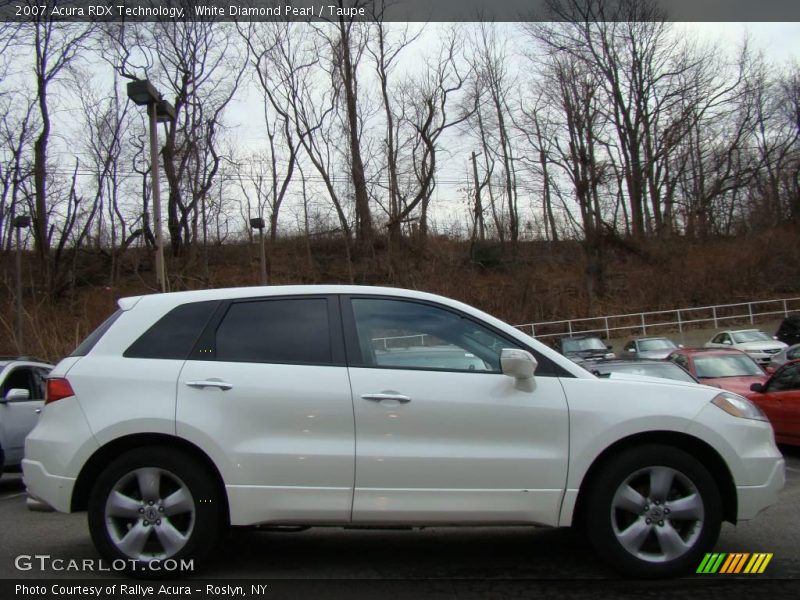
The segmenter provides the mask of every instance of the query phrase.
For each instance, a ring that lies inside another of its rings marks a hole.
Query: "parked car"
[[[731,330],[718,333],[704,346],[708,348],[731,348],[743,351],[750,355],[753,359],[762,364],[768,364],[773,356],[788,346],[780,341],[774,339],[762,331],[754,329],[746,330]]]
[[[631,359],[613,359],[598,361],[592,365],[591,372],[599,376],[617,373],[661,378],[692,383],[700,383],[697,379],[685,369],[676,363],[665,360]]]
[[[751,385],[751,391],[746,396],[753,401],[762,409],[769,419],[775,432],[776,442],[800,447],[800,360],[787,363],[781,367],[764,383],[755,383]]]
[[[754,383],[764,383],[768,377],[765,371],[747,354],[739,350],[729,349],[680,349],[671,353],[668,358],[688,371],[703,384],[716,386],[741,395],[746,395],[750,390],[750,386]]]
[[[33,428],[37,420],[39,410],[44,404],[44,380],[54,365],[26,358],[0,357],[0,476],[4,470],[20,466],[23,455],[25,437]]]
[[[417,291],[356,286],[273,286],[161,294],[121,299],[117,311],[54,369],[47,381],[47,400],[38,423],[27,439],[23,470],[32,509],[87,510],[90,534],[101,555],[139,574],[152,561],[193,558],[201,566],[227,527],[260,525],[327,526],[534,525],[569,526],[580,521],[598,554],[622,572],[654,578],[692,572],[716,542],[722,521],[746,521],[775,501],[784,481],[784,461],[765,416],[751,401],[729,392],[667,380],[657,383],[599,378],[513,327],[461,302]],[[475,363],[439,365],[421,349],[429,344],[479,358],[488,370],[469,369]],[[387,338],[410,340],[397,349]],[[388,358],[403,355],[402,365]]]
[[[611,352],[612,347],[601,340],[599,337],[590,335],[575,335],[567,337],[561,338],[556,341],[556,350],[568,358],[575,362],[580,363],[602,359],[608,359],[615,358],[615,354]]]
[[[800,344],[795,344],[786,348],[771,357],[768,367],[774,371],[787,362],[794,360],[800,359]]]
[[[665,359],[671,352],[680,347],[667,337],[652,337],[650,338],[639,338],[629,341],[624,347],[624,352],[627,357],[632,358],[657,359]]]
[[[780,341],[788,345],[792,345],[800,343],[800,314],[793,314],[786,317],[781,323],[776,333],[775,337]]]

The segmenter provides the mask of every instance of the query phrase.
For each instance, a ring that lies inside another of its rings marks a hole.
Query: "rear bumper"
[[[76,479],[53,475],[48,472],[41,462],[27,459],[23,459],[22,463],[23,479],[29,494],[36,502],[61,512],[70,512],[72,493]],[[35,508],[28,506],[33,510],[47,510],[39,505]]]
[[[737,486],[738,505],[737,520],[742,521],[753,519],[762,511],[778,501],[778,494],[785,484],[785,460],[780,457],[775,463],[767,480],[764,484],[755,486]]]

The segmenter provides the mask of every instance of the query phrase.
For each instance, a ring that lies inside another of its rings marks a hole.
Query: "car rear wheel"
[[[631,449],[611,459],[595,479],[585,506],[585,528],[595,550],[615,568],[629,575],[644,577],[670,577],[694,571],[703,556],[716,542],[720,531],[722,507],[718,488],[713,478],[697,460],[686,452],[670,446],[650,445]]]
[[[194,559],[200,562],[215,546],[222,530],[223,516],[219,495],[211,474],[191,456],[171,448],[152,447],[129,451],[114,461],[100,474],[90,496],[88,511],[88,519],[91,536],[100,554],[112,561],[122,559],[130,572],[147,571],[146,563],[171,559]]]

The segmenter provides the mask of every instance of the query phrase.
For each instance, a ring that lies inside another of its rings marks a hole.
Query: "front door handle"
[[[185,382],[187,386],[195,388],[203,389],[207,387],[216,387],[223,391],[229,390],[233,388],[233,385],[216,378],[210,378],[206,380],[202,380],[190,381]]]
[[[385,400],[393,400],[402,403],[407,403],[411,401],[410,397],[401,394],[395,393],[374,393],[370,394],[363,394],[360,398],[367,400],[375,401],[379,402]]]

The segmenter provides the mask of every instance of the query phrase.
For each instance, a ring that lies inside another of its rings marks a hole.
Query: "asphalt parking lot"
[[[329,528],[315,528],[300,532],[261,532],[253,530],[234,530],[207,571],[188,576],[219,580],[228,578],[267,579],[381,580],[386,579],[414,582],[456,580],[469,582],[592,579],[614,579],[615,575],[597,559],[579,536],[566,529],[512,527],[508,528],[428,528],[421,530],[376,530]],[[34,566],[27,571],[15,567],[20,555],[48,555],[52,558],[71,559],[98,558],[89,536],[84,514],[33,513],[26,509],[24,488],[19,474],[11,473],[0,478],[0,578],[40,579],[45,578],[108,578],[114,573],[100,572],[62,571]],[[800,579],[800,523],[796,515],[800,502],[800,448],[783,447],[787,462],[787,483],[779,502],[751,521],[734,526],[725,523],[716,552],[769,552],[775,555],[765,573],[756,577],[763,579]],[[696,576],[697,580],[715,576]]]

